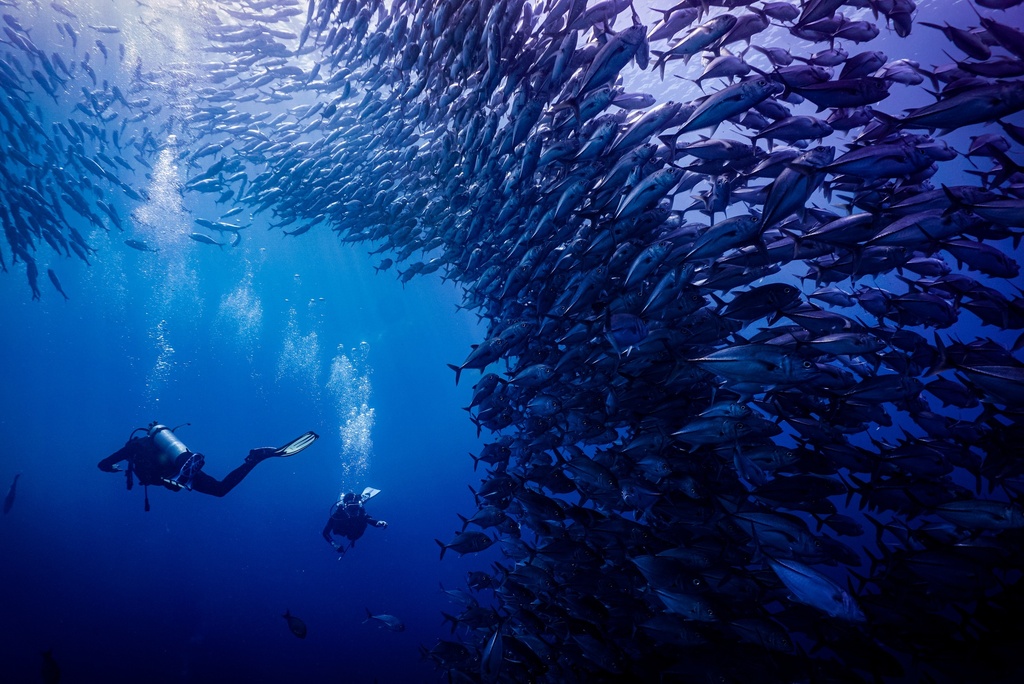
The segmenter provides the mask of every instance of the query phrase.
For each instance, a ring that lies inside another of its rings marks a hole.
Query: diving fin
[[[361,495],[361,502],[364,503],[378,494],[379,494],[381,490],[370,487],[365,487]]]
[[[275,450],[272,456],[282,457],[286,457],[294,455],[302,451],[314,443],[320,437],[315,432],[309,431],[285,445]]]
[[[164,478],[165,482],[179,489],[184,488],[191,491],[194,478],[201,470],[206,462],[202,453],[192,453],[189,457],[183,464],[177,476],[169,480]]]

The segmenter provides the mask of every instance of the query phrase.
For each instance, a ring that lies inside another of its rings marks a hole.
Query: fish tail
[[[675,158],[677,151],[677,144],[678,138],[683,134],[683,130],[681,127],[680,129],[671,134],[659,135],[658,138],[668,149],[669,163],[673,165],[675,164]]]
[[[863,552],[868,556],[870,564],[870,574],[874,575],[877,564],[881,561],[881,557],[874,557],[866,547]],[[880,539],[882,530],[880,528],[878,536]]]
[[[848,579],[848,585],[851,594],[855,594],[860,595],[862,592],[864,587],[869,580],[860,574],[850,570],[849,573],[852,577],[857,579],[858,583],[858,587],[856,591],[853,590],[852,579]]]
[[[797,259],[800,247],[800,243],[804,237],[797,234],[791,230],[786,228],[780,228],[781,233],[791,238],[794,244],[793,251],[793,260]]]
[[[873,109],[872,112],[874,116],[885,124],[897,127],[901,126],[903,120],[898,117]]]
[[[449,368],[455,371],[455,384],[458,385],[461,373],[462,368],[453,364],[447,364]]]
[[[933,376],[953,368],[948,362],[948,358],[946,352],[946,348],[937,332],[934,335],[937,354],[937,361],[928,372],[927,376]]]
[[[862,489],[866,483],[863,481],[855,477],[852,473],[848,473],[847,477],[851,480],[853,484],[848,484],[848,488],[846,500],[846,505],[848,508],[855,493],[861,493],[860,509],[862,510],[865,503]],[[841,481],[843,479],[840,475]]]
[[[459,622],[458,618],[442,611],[443,622],[452,622],[451,633],[454,634],[455,630],[458,626]]]
[[[569,107],[572,111],[575,118],[575,126],[577,129],[582,126],[582,118],[580,106],[580,96],[577,95],[562,103],[555,108],[562,107]]]
[[[666,53],[665,51],[651,50],[650,52],[657,58],[654,67],[658,69],[660,74],[661,79],[663,82],[665,73]]]
[[[435,538],[435,543],[437,543],[441,549],[439,559],[443,560],[443,557],[447,548],[444,544],[444,543],[439,540]]]

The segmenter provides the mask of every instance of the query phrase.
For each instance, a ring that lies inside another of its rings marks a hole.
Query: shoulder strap
[[[331,510],[329,515],[332,520],[341,520],[349,518],[342,501],[339,501],[332,505]]]

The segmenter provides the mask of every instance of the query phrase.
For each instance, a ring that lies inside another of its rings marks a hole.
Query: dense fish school
[[[1020,0],[973,0],[956,7],[910,0],[686,1],[649,8],[624,0],[447,0],[241,0],[155,9],[140,1],[123,27],[103,24],[85,3],[4,0],[0,43],[0,217],[6,240],[0,267],[26,276],[34,297],[42,297],[41,268],[61,297],[60,258],[103,259],[100,247],[160,250],[134,232],[154,169],[174,159],[188,170],[177,190],[224,206],[221,216],[195,219],[194,249],[228,248],[244,239],[242,211],[268,218],[288,236],[330,228],[345,242],[364,243],[404,280],[436,272],[464,287],[464,306],[485,320],[489,333],[454,369],[455,382],[474,383],[470,415],[490,441],[478,455],[477,503],[454,537],[439,539],[443,556],[500,547],[502,561],[469,573],[466,590],[452,590],[451,638],[422,649],[449,682],[1011,681],[1021,669],[1013,624],[1024,605],[1023,363],[1019,241],[1023,232],[1024,38]],[[200,65],[147,63],[139,45],[171,42],[160,19],[178,12],[196,32],[208,61]],[[940,44],[945,63],[926,64],[892,53],[909,34]],[[677,101],[660,101],[650,91],[682,93]]]

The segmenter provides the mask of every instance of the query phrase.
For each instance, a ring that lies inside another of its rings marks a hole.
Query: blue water
[[[6,363],[0,395],[0,495],[20,472],[15,505],[0,521],[0,614],[6,638],[0,641],[0,683],[40,681],[40,653],[51,648],[67,682],[387,682],[436,681],[436,673],[417,651],[451,635],[440,613],[458,613],[440,589],[463,587],[467,569],[486,569],[502,556],[496,547],[466,559],[449,552],[441,563],[434,538],[446,541],[476,507],[467,485],[481,481],[468,456],[482,445],[465,411],[477,373],[469,370],[458,388],[446,363],[459,364],[486,333],[474,313],[456,310],[462,294],[435,274],[401,285],[394,270],[374,273],[382,255],[367,256],[367,246],[343,246],[325,224],[298,238],[283,237],[268,214],[230,218],[246,225],[239,247],[222,249],[188,240],[194,217],[215,219],[232,206],[193,192],[181,200],[172,183],[193,174],[172,147],[147,175],[145,168],[124,177],[152,197],[140,205],[116,196],[122,217],[133,216],[124,233],[104,234],[83,223],[76,226],[98,250],[91,267],[40,249],[42,301],[32,301],[21,263],[0,279],[0,350]],[[220,479],[238,465],[251,447],[280,445],[309,429],[322,435],[315,445],[294,459],[268,459],[225,498],[150,488],[151,512],[144,512],[142,487],[126,492],[124,477],[97,471],[96,462],[122,445],[132,430],[155,420],[174,426],[187,446],[206,455],[206,472]],[[369,485],[383,490],[368,506],[370,514],[391,523],[386,531],[371,529],[341,561],[319,534],[339,494]],[[879,49],[929,65],[948,62],[938,33],[917,25],[909,44],[884,33],[862,49]],[[631,71],[630,89],[686,102],[697,96],[690,82]],[[964,312],[954,331],[963,341],[991,335],[1010,348],[1017,332],[996,330]],[[947,7],[934,1],[919,3],[924,18],[966,26],[974,15],[966,2]],[[894,86],[887,112],[923,104],[921,88]],[[943,165],[934,182],[959,183],[970,163],[961,158]],[[407,629],[395,633],[364,621],[368,610],[401,618]],[[988,127],[971,126],[942,138],[962,150]],[[287,610],[307,623],[308,637],[297,640],[282,617]],[[71,300],[65,302],[47,282],[46,267],[54,268]],[[144,254],[122,244],[125,237],[143,239],[160,251]],[[51,26],[38,26],[33,36],[55,48],[59,40]],[[112,4],[90,15],[96,23],[120,21]],[[855,439],[901,437],[900,425]],[[42,97],[44,116],[67,116]],[[897,286],[891,273],[870,285]],[[990,283],[1013,296],[1006,283]],[[828,144],[848,142],[838,134]]]
[[[32,302],[21,278],[0,278],[5,376],[0,388],[0,478],[5,488],[16,472],[22,472],[13,509],[0,522],[0,609],[6,638],[0,641],[0,681],[38,681],[41,651],[52,648],[66,681],[253,681],[420,681],[434,676],[417,651],[445,635],[440,610],[452,611],[438,585],[461,586],[468,567],[486,566],[486,557],[439,560],[435,537],[447,540],[459,524],[455,512],[472,513],[472,462],[466,454],[480,444],[461,406],[469,405],[469,382],[456,389],[446,362],[460,362],[480,333],[474,316],[456,311],[457,291],[435,279],[417,279],[402,288],[394,272],[375,274],[365,249],[341,247],[329,231],[313,231],[297,241],[255,225],[236,250],[173,242],[155,255],[113,246],[90,268],[62,262],[61,279],[70,302],[47,293],[42,302]],[[154,421],[192,424],[177,431],[184,443],[206,455],[206,472],[221,479],[255,446],[279,445],[312,428],[322,438],[296,458],[266,460],[224,499],[150,487],[151,512],[144,512],[141,486],[126,492],[124,476],[99,472],[95,463],[121,446],[132,429]],[[367,484],[383,490],[366,508],[391,524],[387,530],[370,529],[341,561],[320,535],[331,505],[345,487],[359,491]],[[407,630],[397,634],[364,622],[366,610],[399,616]],[[352,363],[346,399],[330,369],[342,356]],[[287,610],[307,622],[308,637],[296,640],[281,615]],[[364,418],[350,426],[347,450],[340,435],[353,409]],[[373,425],[358,411],[367,397]]]

